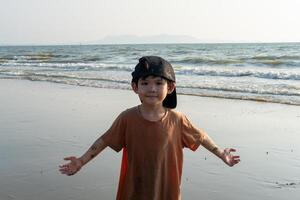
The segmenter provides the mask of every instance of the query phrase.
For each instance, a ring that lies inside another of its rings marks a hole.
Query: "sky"
[[[146,37],[158,35],[187,36],[195,38],[202,42],[300,42],[300,0],[294,0],[0,0],[0,45],[53,44],[60,44],[83,43],[101,40],[102,38],[114,36],[117,43],[117,36],[132,35],[142,37]]]

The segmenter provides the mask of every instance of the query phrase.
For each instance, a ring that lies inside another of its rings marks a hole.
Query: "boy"
[[[183,157],[183,148],[186,147],[194,151],[198,148],[200,144],[224,161],[227,165],[232,166],[240,162],[239,156],[233,156],[234,149],[227,149],[223,150],[219,149],[208,135],[203,131],[194,127],[182,113],[172,110],[177,104],[175,80],[175,74],[171,64],[162,58],[155,56],[141,57],[132,74],[132,89],[140,97],[141,104],[135,107],[128,109],[120,114],[109,129],[100,137],[94,143],[87,152],[79,158],[73,157],[68,157],[64,159],[71,161],[67,164],[60,166],[61,174],[72,175],[79,171],[82,167],[108,146],[118,152],[123,148],[123,153],[119,183],[118,191],[116,199],[119,200],[180,200],[180,187],[182,171]]]

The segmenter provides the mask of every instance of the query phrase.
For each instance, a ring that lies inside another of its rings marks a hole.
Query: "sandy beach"
[[[139,104],[137,96],[131,91],[125,90],[84,87],[35,81],[15,80],[5,80],[1,79],[0,87],[0,200],[16,199],[33,200],[48,200],[58,199],[89,200],[96,199],[111,200],[115,199],[120,169],[121,155],[108,148],[99,156],[82,169],[76,176],[69,177],[61,175],[58,170],[58,165],[64,163],[63,158],[70,155],[79,156],[107,129],[118,114],[125,109]],[[205,130],[215,141],[221,147],[232,147],[237,149],[242,161],[237,167],[230,168],[203,148],[199,148],[196,152],[185,150],[184,169],[182,179],[182,199],[239,200],[279,200],[283,199],[296,200],[300,195],[300,106],[227,99],[179,95],[177,110],[184,112],[195,125]]]

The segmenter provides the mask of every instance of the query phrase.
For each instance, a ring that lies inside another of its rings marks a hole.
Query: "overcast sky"
[[[0,44],[52,44],[85,42],[98,40],[106,36],[130,35],[145,36],[160,35],[160,34],[192,36],[202,41],[247,42],[300,42],[300,0],[294,0],[0,0]]]

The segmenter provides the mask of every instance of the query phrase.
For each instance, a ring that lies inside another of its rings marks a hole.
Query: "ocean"
[[[189,95],[261,101],[296,105],[300,105],[300,43],[261,43],[237,44],[143,44],[121,45],[81,45],[59,46],[0,46],[0,79],[22,79],[34,81],[43,81],[82,86],[121,89],[130,89],[131,74],[140,57],[147,55],[155,55],[163,57],[173,65],[176,75],[177,93]]]

